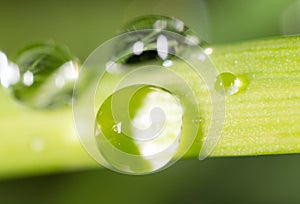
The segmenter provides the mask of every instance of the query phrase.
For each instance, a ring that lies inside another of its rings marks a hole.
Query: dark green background
[[[182,19],[200,35],[209,42],[215,44],[226,43],[287,34],[300,33],[300,3],[293,0],[245,0],[171,1],[128,1],[115,0],[105,1],[89,0],[85,1],[71,0],[63,1],[55,0],[47,1],[29,0],[25,1],[17,0],[6,1],[0,0],[0,49],[6,52],[11,59],[18,49],[31,42],[51,39],[68,45],[72,52],[82,60],[86,58],[90,52],[106,40],[116,35],[129,20],[141,15],[152,14],[160,14],[173,16]],[[236,158],[214,158],[203,161],[189,160],[179,162],[165,171],[156,174],[145,176],[127,176],[101,169],[88,170],[80,172],[10,180],[0,181],[0,203],[201,203],[205,204],[220,203],[300,203],[300,155],[282,156],[267,156]]]

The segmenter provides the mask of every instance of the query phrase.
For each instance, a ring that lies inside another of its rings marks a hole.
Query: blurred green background
[[[159,1],[115,0],[106,1],[94,0],[55,0],[47,1],[29,0],[25,1],[17,0],[4,1],[0,0],[0,49],[4,51],[12,58],[18,49],[31,42],[51,39],[68,45],[73,53],[83,60],[97,47],[103,42],[117,35],[128,21],[138,16],[150,14],[159,14],[177,17],[185,22],[197,33],[210,43],[215,44],[231,43],[259,38],[263,38],[281,35],[300,34],[300,1],[290,0],[209,0],[205,1],[197,0],[163,0]],[[204,161],[192,160],[181,161],[164,171],[156,174],[145,176],[127,176],[101,169],[94,169],[86,171],[0,181],[0,203],[194,203],[206,204],[219,203],[300,203],[300,155],[281,155],[279,156],[266,156],[235,158],[211,158]]]

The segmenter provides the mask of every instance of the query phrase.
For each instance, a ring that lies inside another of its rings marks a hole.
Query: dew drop
[[[170,31],[186,37],[185,46],[190,45],[198,45],[205,42],[201,39],[194,33],[179,19],[162,16],[146,16],[133,21],[126,26],[126,32],[139,30],[144,31],[144,35],[142,32],[138,35],[130,35],[124,42],[120,42],[116,51],[116,56],[120,55],[120,53],[126,53],[126,56],[117,62],[126,64],[141,63],[147,61],[153,60],[159,61],[163,61],[174,58],[174,56],[169,54],[170,52],[176,54],[183,50],[182,46],[179,42],[167,35],[162,34],[163,31]],[[147,29],[156,29],[151,32],[147,31]],[[133,53],[129,54],[130,50]]]
[[[73,85],[78,76],[78,66],[77,62],[65,47],[51,42],[52,43],[44,43],[31,45],[23,49],[18,53],[16,61],[17,66],[7,66],[7,68],[1,71],[6,73],[1,75],[1,81],[2,85],[11,89],[13,94],[17,100],[26,105],[33,108],[52,108],[70,104],[72,97]]]
[[[114,132],[118,133],[119,135],[122,131],[122,124],[123,123],[119,122],[115,124],[115,126],[114,124],[112,128]]]
[[[240,91],[240,90],[243,85],[242,81],[235,75],[229,72],[223,72],[225,73],[221,73],[217,78],[215,84],[215,89],[221,93],[224,91],[225,95],[231,95],[235,94]]]
[[[127,87],[116,92],[106,100],[100,108],[97,115],[97,120],[95,124],[95,134],[99,150],[108,163],[112,165],[117,171],[125,172],[135,174],[141,174],[154,171],[166,165],[173,157],[177,150],[180,141],[182,124],[183,110],[181,105],[177,98],[172,94],[162,89],[152,86],[146,86],[138,90],[130,100],[129,109],[129,113],[125,110],[115,112],[122,115],[118,117],[123,117],[128,114],[129,121],[114,122],[116,116],[112,113],[114,108],[118,110],[118,107],[113,107],[113,98],[117,97],[116,101],[122,99],[123,103],[127,100],[125,94],[136,86],[131,87]],[[145,141],[145,135],[149,133],[157,136],[149,137]],[[162,109],[165,113],[166,118],[160,114]],[[164,125],[162,128],[160,124]]]

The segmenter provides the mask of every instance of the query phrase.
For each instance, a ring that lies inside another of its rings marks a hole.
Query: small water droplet
[[[221,73],[217,78],[215,84],[215,89],[220,92],[221,92],[222,94],[223,90],[226,95],[231,95],[235,94],[240,91],[240,90],[243,85],[242,81],[235,75],[229,72],[223,72],[225,73]]]
[[[114,132],[118,133],[119,135],[122,131],[122,124],[123,123],[119,122],[115,124],[115,126],[114,124],[112,128]]]

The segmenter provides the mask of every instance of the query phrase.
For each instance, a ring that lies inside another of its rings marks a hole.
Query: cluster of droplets
[[[128,32],[104,44],[95,50],[83,65],[83,69],[74,92],[82,96],[75,102],[73,107],[79,135],[88,152],[101,164],[115,171],[130,174],[148,174],[165,168],[172,164],[184,155],[193,143],[198,133],[198,129],[202,124],[203,120],[199,111],[197,99],[190,86],[187,75],[184,77],[179,74],[184,71],[176,68],[177,61],[189,60],[193,54],[198,54],[192,64],[202,66],[212,67],[208,55],[212,54],[212,49],[208,48],[203,51],[198,45],[203,45],[203,41],[186,27],[182,21],[173,18],[157,16],[150,16],[135,21],[127,27]],[[84,89],[84,79],[92,76],[90,88]],[[197,71],[192,68],[187,68],[189,73],[198,75]],[[94,126],[89,125],[95,113],[96,115]],[[86,109],[91,106],[95,109]],[[91,133],[95,137],[90,137]]]
[[[126,27],[127,32],[98,47],[83,65],[82,71],[76,84],[74,92],[80,97],[74,101],[73,109],[77,129],[82,142],[89,153],[102,165],[115,171],[130,174],[148,174],[165,168],[172,164],[186,153],[194,142],[198,134],[202,135],[203,144],[201,144],[199,158],[203,159],[211,152],[217,142],[222,129],[225,114],[224,101],[225,96],[237,94],[245,84],[241,78],[230,72],[218,73],[211,62],[210,57],[215,51],[196,35],[180,20],[161,16],[148,16],[132,22]],[[199,108],[199,99],[194,89],[201,84],[200,80],[204,82],[211,95],[213,110],[211,118],[211,126],[204,135],[200,130],[205,122]],[[180,61],[186,62],[185,70],[181,70]],[[199,82],[191,82],[190,76],[198,78]],[[87,79],[91,80],[89,86],[83,82]]]
[[[15,98],[27,106],[34,108],[51,108],[69,104],[73,96],[73,86],[76,79],[78,84],[74,94],[78,93],[79,102],[75,102],[75,123],[78,117],[77,129],[86,148],[97,161],[103,165],[116,171],[131,174],[144,174],[153,172],[169,166],[185,154],[194,141],[203,120],[198,108],[197,100],[187,81],[177,75],[174,65],[179,58],[188,60],[192,65],[203,66],[200,70],[190,72],[196,74],[210,72],[213,66],[208,57],[213,54],[214,50],[208,46],[181,21],[173,18],[158,16],[150,16],[135,21],[126,27],[130,31],[112,45],[113,51],[104,49],[94,53],[83,66],[87,71],[82,73],[80,78],[77,61],[65,47],[52,43],[42,43],[29,46],[21,50],[18,54],[15,63],[11,62],[4,53],[0,51],[0,82],[3,87],[9,89]],[[213,72],[207,75],[209,81],[213,81],[212,88],[222,96],[228,96],[236,94],[245,87],[245,79],[229,72],[217,74]],[[99,95],[101,99],[96,105],[84,101],[88,99],[97,101],[97,97],[89,96],[89,93]],[[93,83],[100,78],[99,73],[104,75],[101,79],[106,80],[106,84]],[[42,145],[37,141],[34,146],[38,150]],[[89,88],[89,84],[97,84],[97,89]],[[91,115],[87,114],[90,106],[94,107]],[[205,46],[203,50],[198,46]],[[160,67],[152,67],[156,64]],[[206,149],[212,149],[211,145]],[[106,58],[107,52],[110,56]]]

